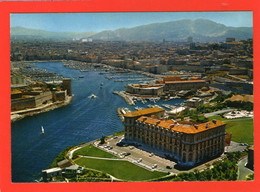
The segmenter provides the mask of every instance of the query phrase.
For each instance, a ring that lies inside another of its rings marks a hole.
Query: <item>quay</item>
[[[123,117],[124,114],[122,110],[122,108],[118,108],[117,111],[119,117],[122,122],[124,122],[124,115]]]
[[[114,91],[113,93],[118,95],[122,97],[123,99],[124,97],[124,99],[128,105],[135,105],[135,103],[132,98],[133,97],[128,96],[124,91]]]

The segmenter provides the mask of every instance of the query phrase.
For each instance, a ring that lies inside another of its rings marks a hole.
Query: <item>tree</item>
[[[102,135],[102,137],[100,139],[100,144],[104,144],[105,142],[106,136]]]

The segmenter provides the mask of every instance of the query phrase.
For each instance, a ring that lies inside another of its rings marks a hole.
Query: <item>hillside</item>
[[[36,39],[45,40],[68,40],[84,38],[91,37],[95,40],[114,41],[161,41],[164,39],[167,41],[186,41],[188,36],[192,36],[194,42],[216,42],[225,41],[226,37],[233,37],[237,40],[241,40],[251,38],[253,37],[253,27],[229,27],[209,20],[203,19],[192,20],[184,19],[186,20],[181,20],[169,22],[148,24],[149,25],[143,25],[131,28],[121,28],[113,31],[109,30],[96,33],[94,32],[51,32],[40,30],[30,29],[18,27],[11,28],[11,39],[38,40]]]

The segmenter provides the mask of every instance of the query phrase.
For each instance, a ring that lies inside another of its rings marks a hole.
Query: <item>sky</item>
[[[241,12],[238,11],[234,12],[133,12],[103,13],[36,13],[10,14],[10,27],[23,27],[35,29],[39,29],[48,31],[59,32],[66,31],[81,32],[85,32],[89,31],[98,32],[105,30],[113,30],[124,27],[129,28],[141,25],[153,23],[165,22],[178,20],[185,19],[189,19],[193,20],[202,18],[207,19],[223,24],[227,26],[240,27],[253,27],[253,13],[250,11],[245,11]]]

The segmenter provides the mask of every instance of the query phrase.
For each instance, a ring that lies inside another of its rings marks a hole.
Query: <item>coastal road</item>
[[[237,165],[238,165],[238,175],[237,180],[242,181],[243,181],[246,176],[246,175],[254,173],[254,171],[246,167],[246,165],[248,161],[248,157],[247,156],[245,157],[239,161]]]
[[[219,114],[228,112],[236,110],[237,109],[223,109],[225,110],[221,110],[214,112],[210,113],[206,113],[203,115],[207,118],[208,117],[215,116]]]

